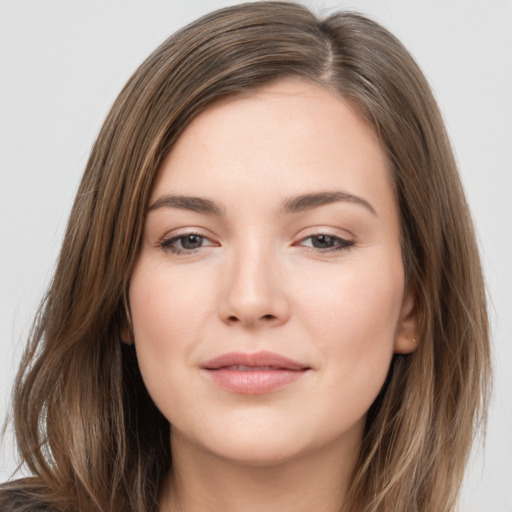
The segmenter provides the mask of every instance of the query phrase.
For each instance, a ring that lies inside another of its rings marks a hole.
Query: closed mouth
[[[252,354],[238,352],[224,354],[205,363],[200,367],[214,383],[221,388],[230,392],[245,395],[259,395],[271,392],[300,380],[311,368],[299,362],[275,353],[264,351]]]
[[[287,357],[272,352],[262,351],[257,353],[233,352],[224,354],[206,362],[201,367],[208,370],[214,370],[223,369],[235,371],[260,371],[279,370],[302,371],[310,368],[310,367]]]

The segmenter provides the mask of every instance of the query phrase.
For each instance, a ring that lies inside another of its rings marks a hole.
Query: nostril
[[[260,320],[269,321],[275,320],[277,318],[275,315],[269,314],[267,314],[260,317]],[[232,322],[239,322],[240,320],[237,316],[233,315],[230,315],[227,319],[227,321]]]

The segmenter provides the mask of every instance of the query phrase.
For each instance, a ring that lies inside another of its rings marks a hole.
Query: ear
[[[394,347],[394,352],[400,354],[408,354],[413,352],[417,347],[419,340],[418,317],[416,303],[416,296],[413,290],[409,289],[406,293],[402,305],[402,309],[399,322],[397,328]]]
[[[120,335],[121,341],[129,345],[133,345],[134,339],[131,327],[129,326],[127,321],[124,321],[120,331]]]

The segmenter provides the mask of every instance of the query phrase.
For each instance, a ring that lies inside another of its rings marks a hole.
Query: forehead
[[[251,197],[269,197],[281,194],[286,196],[339,187],[350,193],[373,196],[376,201],[386,188],[388,196],[392,190],[386,157],[373,131],[343,99],[322,87],[301,81],[288,79],[267,86],[250,93],[237,95],[217,102],[193,120],[185,130],[163,162],[154,186],[152,200],[163,193],[196,194],[206,195],[213,193],[221,196],[231,190],[237,190],[242,194],[250,192]]]

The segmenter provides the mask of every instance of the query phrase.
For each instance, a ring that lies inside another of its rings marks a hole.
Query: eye
[[[354,245],[354,242],[350,240],[347,240],[337,236],[328,234],[317,234],[305,238],[300,241],[300,245],[308,247],[320,252],[324,252],[348,249],[350,247]]]
[[[201,235],[194,233],[188,233],[161,240],[160,245],[164,251],[176,254],[188,254],[193,253],[204,247],[216,245],[211,240]]]

